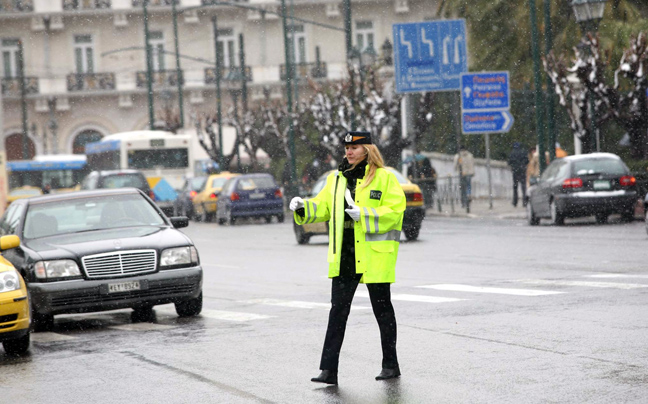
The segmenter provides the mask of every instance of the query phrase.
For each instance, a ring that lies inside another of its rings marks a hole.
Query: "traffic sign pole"
[[[492,181],[491,167],[490,150],[490,134],[485,132],[485,143],[486,157],[487,165],[488,183],[489,205],[489,209],[493,210],[493,204]]]

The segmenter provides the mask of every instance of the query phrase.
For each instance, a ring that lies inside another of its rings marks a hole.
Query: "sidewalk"
[[[489,199],[477,199],[472,201],[470,208],[470,213],[467,213],[465,208],[461,207],[460,203],[454,204],[454,212],[452,212],[450,204],[442,205],[442,212],[439,212],[437,205],[433,208],[429,208],[425,211],[427,216],[448,217],[473,218],[488,218],[509,219],[526,220],[526,209],[520,201],[517,207],[513,206],[510,200],[506,199],[493,199],[493,206],[491,210],[489,204]]]

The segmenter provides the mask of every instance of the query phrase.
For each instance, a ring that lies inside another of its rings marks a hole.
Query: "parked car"
[[[234,224],[236,220],[245,217],[263,217],[269,224],[273,216],[277,217],[278,222],[284,222],[284,204],[282,192],[273,177],[269,174],[247,174],[230,178],[224,185],[218,196],[216,215],[219,224]]]
[[[182,188],[178,191],[178,195],[174,203],[174,215],[186,216],[190,218],[195,218],[195,212],[193,204],[194,199],[205,185],[207,179],[206,175],[197,177],[186,178]]]
[[[570,156],[553,161],[547,168],[539,179],[531,179],[531,186],[528,191],[527,218],[530,225],[538,225],[541,218],[550,218],[554,224],[561,226],[566,218],[590,216],[595,215],[597,223],[605,223],[610,214],[621,214],[623,220],[630,221],[634,219],[634,211],[637,200],[636,179],[631,174],[628,168],[618,156],[610,153],[594,153],[590,154]]]
[[[395,175],[399,183],[402,187],[406,197],[406,209],[404,213],[403,224],[403,231],[407,240],[413,241],[418,238],[422,222],[425,216],[425,209],[422,191],[418,185],[413,183],[392,167],[385,167]],[[312,236],[319,235],[328,235],[328,222],[321,222],[302,225],[297,225],[293,220],[293,226],[296,239],[299,244],[307,244]],[[336,170],[331,170],[320,177],[313,186],[311,191],[307,197],[315,197],[324,187],[326,183],[326,178]]]
[[[7,207],[16,200],[36,196],[43,195],[42,189],[38,187],[28,186],[18,187],[10,190],[7,196]]]
[[[214,218],[217,208],[218,195],[222,189],[223,185],[231,178],[240,174],[225,172],[222,173],[209,175],[202,188],[193,200],[193,208],[198,219],[204,222],[209,222]]]
[[[161,211],[140,189],[122,188],[40,196],[14,202],[0,220],[0,234],[5,235],[18,235],[22,241],[21,245],[5,253],[5,259],[12,263],[25,279],[31,299],[32,317],[36,330],[48,330],[54,325],[54,315],[65,313],[92,312],[133,307],[133,320],[145,320],[151,318],[154,305],[174,303],[178,316],[195,316],[202,310],[202,272],[197,251],[192,241],[177,229],[188,225],[187,217],[167,218]]]
[[[20,274],[11,263],[0,257],[0,341],[3,345],[5,353],[13,355],[22,354],[29,350],[30,343],[30,321],[29,298],[25,282]],[[20,243],[19,237],[12,235],[0,237],[0,251],[5,252],[11,249],[18,247]]]
[[[153,193],[146,178],[143,173],[137,170],[129,169],[123,170],[93,171],[85,177],[81,184],[81,190],[110,189],[130,187],[139,189],[152,199],[154,199]]]

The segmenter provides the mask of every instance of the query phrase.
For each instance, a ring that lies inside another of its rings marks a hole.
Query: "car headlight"
[[[0,273],[0,293],[8,292],[13,291],[20,289],[20,278],[18,274],[15,270]]]
[[[62,260],[40,261],[35,264],[35,273],[37,278],[41,279],[56,278],[73,277],[81,275],[79,268],[75,261],[66,259]]]
[[[192,246],[187,247],[171,248],[162,251],[160,265],[162,267],[167,267],[181,265],[196,264],[198,261],[198,256],[196,248]]]

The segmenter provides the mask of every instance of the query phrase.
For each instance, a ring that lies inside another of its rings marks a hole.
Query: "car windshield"
[[[132,187],[142,189],[146,187],[146,181],[141,175],[135,174],[119,174],[115,175],[111,175],[103,178],[103,184],[102,188],[117,188]]]
[[[574,171],[576,175],[604,174],[613,175],[624,175],[628,172],[621,160],[608,158],[599,158],[597,159],[588,159],[578,160],[574,162]]]
[[[206,177],[198,177],[190,180],[188,186],[190,191],[200,191],[203,187],[206,181]]]
[[[23,229],[23,238],[30,239],[79,232],[109,229],[121,227],[140,226],[159,226],[165,224],[164,220],[152,206],[139,194],[129,194],[127,195],[110,195],[59,200],[31,205],[27,212]]]
[[[410,181],[404,177],[401,173],[396,170],[392,168],[388,168],[388,170],[394,174],[396,176],[397,180],[400,184],[406,184],[410,183]]]

